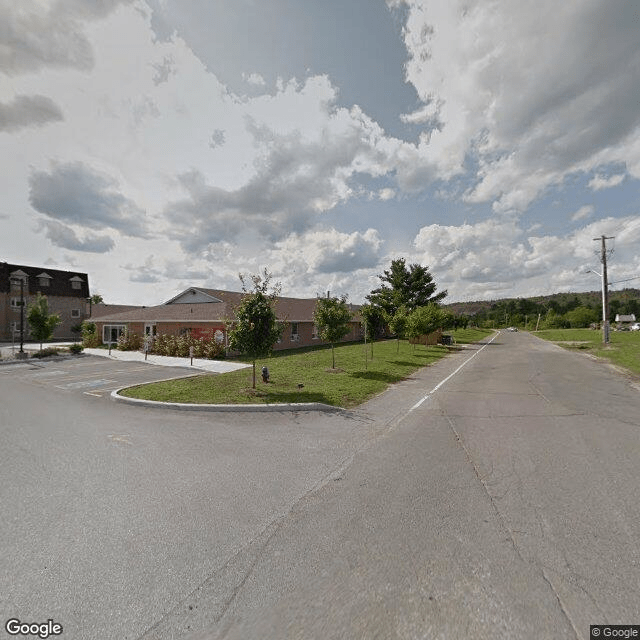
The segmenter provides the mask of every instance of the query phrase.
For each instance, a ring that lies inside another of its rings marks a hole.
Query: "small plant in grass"
[[[69,352],[73,354],[80,354],[83,350],[84,347],[79,343],[74,343],[69,346]]]

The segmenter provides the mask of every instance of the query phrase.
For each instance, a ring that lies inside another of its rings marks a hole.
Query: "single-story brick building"
[[[114,343],[125,330],[141,336],[158,335],[182,335],[187,333],[196,337],[210,335],[223,344],[227,344],[227,330],[235,318],[234,310],[240,303],[244,293],[196,287],[191,287],[161,305],[146,307],[132,307],[126,310],[103,315],[102,305],[98,306],[92,320],[97,325],[98,333],[104,343]],[[277,297],[275,310],[278,320],[286,324],[280,341],[274,346],[274,350],[288,349],[324,343],[317,335],[313,319],[317,298],[301,298]],[[358,313],[359,305],[350,305],[353,312],[350,332],[343,341],[359,340],[362,334],[360,319]]]

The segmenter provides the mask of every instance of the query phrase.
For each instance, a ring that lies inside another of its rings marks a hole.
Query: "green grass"
[[[426,347],[409,345],[406,341],[400,341],[399,348],[395,340],[375,342],[371,359],[371,344],[367,345],[367,358],[362,343],[342,345],[335,348],[336,370],[332,371],[331,348],[325,347],[276,352],[271,357],[258,360],[256,364],[256,391],[251,388],[251,368],[223,374],[208,374],[175,380],[142,385],[126,389],[120,394],[129,397],[168,402],[225,404],[318,402],[347,408],[356,406],[385,389],[388,385],[404,379],[421,367],[429,365],[445,356],[451,349],[441,346]],[[483,330],[452,332],[458,342],[471,342],[479,340],[492,332]],[[269,367],[271,383],[262,383],[259,369],[264,365]]]
[[[610,332],[610,342],[606,347],[602,342],[602,331],[587,329],[565,329],[561,330],[546,330],[532,333],[537,336],[558,343],[566,348],[583,350],[597,357],[604,358],[619,366],[623,367],[636,374],[640,374],[640,332]]]

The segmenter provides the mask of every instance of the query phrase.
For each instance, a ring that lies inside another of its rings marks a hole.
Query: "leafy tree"
[[[332,351],[332,368],[335,369],[335,364],[334,343],[339,341],[350,332],[351,313],[347,306],[347,295],[339,297],[318,298],[314,312],[314,321],[319,335],[321,339],[331,343]]]
[[[399,352],[400,339],[404,339],[406,337],[406,333],[408,318],[408,311],[403,305],[400,308],[396,310],[395,314],[388,319],[389,327],[393,334],[395,334],[397,339],[397,352]]]
[[[439,302],[447,296],[447,290],[436,294],[437,286],[427,267],[416,264],[406,265],[404,257],[392,260],[390,269],[378,276],[382,281],[382,285],[370,293],[367,298],[371,303],[380,306],[389,316],[393,316],[399,307],[404,306],[410,311],[429,304]]]
[[[42,351],[42,343],[51,337],[56,326],[60,324],[60,317],[56,314],[49,314],[47,297],[38,292],[36,299],[33,304],[28,308],[27,319],[31,329],[31,333],[34,338],[40,342],[40,351]]]
[[[598,312],[589,308],[583,306],[579,306],[566,313],[564,317],[569,324],[571,328],[582,328],[589,327],[591,323],[597,322],[599,318]]]
[[[265,268],[263,275],[251,275],[250,278],[253,286],[251,292],[247,288],[246,278],[243,274],[239,274],[244,295],[240,304],[236,310],[236,319],[229,333],[229,345],[232,349],[248,355],[253,360],[253,388],[256,388],[256,358],[268,356],[281,333],[283,327],[277,320],[274,308],[277,296],[280,292],[280,283],[275,284],[269,293],[269,288],[272,276]]]
[[[104,302],[103,297],[99,294],[95,294],[90,297],[91,304],[101,304]]]
[[[407,337],[416,338],[423,335],[427,335],[435,331],[442,326],[443,318],[443,314],[441,310],[437,305],[433,303],[413,310],[409,315],[407,320],[406,331]]]
[[[369,304],[367,305],[363,305],[360,309],[360,314],[364,322],[366,335],[367,339],[370,339],[371,347],[371,355],[373,359],[373,342],[384,333],[386,324],[386,315],[382,308],[375,305]]]

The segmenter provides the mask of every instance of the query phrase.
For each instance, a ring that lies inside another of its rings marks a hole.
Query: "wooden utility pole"
[[[592,239],[601,242],[600,257],[603,266],[601,275],[602,281],[602,306],[603,310],[602,315],[603,323],[603,343],[609,343],[609,333],[608,294],[607,258],[606,240],[614,238],[603,235],[599,238]]]

